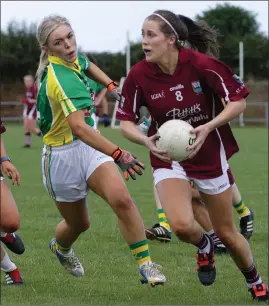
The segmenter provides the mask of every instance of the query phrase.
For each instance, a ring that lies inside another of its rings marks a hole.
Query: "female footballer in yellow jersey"
[[[91,117],[94,106],[90,96],[88,77],[104,85],[117,96],[116,87],[112,80],[95,65],[82,56],[77,54],[77,47],[74,33],[68,20],[60,16],[48,16],[40,23],[37,33],[37,38],[42,50],[37,75],[38,89],[37,106],[39,118],[39,126],[42,132],[44,145],[42,160],[43,181],[47,191],[54,201],[63,218],[56,228],[56,237],[51,240],[50,247],[66,270],[75,276],[82,276],[84,272],[82,265],[74,253],[72,246],[80,234],[88,229],[90,224],[87,207],[86,198],[89,188],[107,201],[118,217],[121,232],[128,244],[139,266],[139,270],[142,277],[141,282],[153,285],[163,284],[166,280],[156,264],[152,263],[147,242],[145,235],[143,222],[137,209],[129,194],[122,178],[117,169],[115,162],[121,168],[126,179],[130,176],[135,180],[135,173],[142,175],[143,164],[136,160],[132,154],[123,150],[95,131],[92,127],[94,123]]]

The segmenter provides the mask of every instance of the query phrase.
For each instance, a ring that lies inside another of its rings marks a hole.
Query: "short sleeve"
[[[203,77],[206,83],[214,92],[216,94],[225,100],[226,103],[231,102],[238,101],[248,96],[249,92],[247,88],[241,79],[235,74],[233,72],[227,65],[216,59],[212,58],[208,58],[206,64],[202,70]]]
[[[90,62],[86,56],[79,54],[78,57],[78,61],[82,71],[86,72],[89,68],[90,66]]]
[[[76,111],[83,109],[90,109],[94,107],[92,100],[90,96],[89,92],[85,86],[74,72],[68,72],[55,74],[53,76],[51,87],[52,96],[60,103],[65,116],[67,116]]]
[[[140,116],[139,113],[141,106],[145,105],[145,100],[144,102],[143,94],[141,88],[134,79],[132,73],[132,71],[130,71],[123,85],[121,96],[121,100],[119,104],[118,109],[116,114],[116,118],[119,120],[130,121],[134,122],[138,121]]]
[[[67,98],[62,100],[61,99],[60,103],[65,116],[66,117],[76,111],[83,109],[92,109],[95,107],[91,104],[90,103],[90,99],[85,99],[81,98],[69,99]]]

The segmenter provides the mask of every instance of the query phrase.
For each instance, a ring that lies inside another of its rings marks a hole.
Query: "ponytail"
[[[42,50],[41,52],[39,64],[36,74],[36,80],[37,88],[39,89],[40,84],[43,72],[44,72],[44,70],[48,64],[49,63],[48,60],[48,56],[46,52]]]
[[[176,35],[176,45],[179,47],[186,45],[190,48],[211,56],[216,57],[218,56],[219,46],[217,40],[218,35],[217,31],[213,28],[209,27],[205,21],[198,21],[196,22],[189,18],[185,16],[181,15],[177,15],[170,11],[166,10],[157,10],[146,19],[150,20],[154,20],[159,22],[161,31],[166,35]]]
[[[188,31],[188,36],[186,40],[189,44],[191,49],[193,49],[210,56],[217,57],[219,52],[219,45],[217,41],[218,33],[214,28],[210,28],[205,21],[198,21],[196,22],[191,19],[187,17],[182,15],[178,15],[178,19],[187,27]]]

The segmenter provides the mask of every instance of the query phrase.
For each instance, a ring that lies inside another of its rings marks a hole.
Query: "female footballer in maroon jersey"
[[[24,76],[24,84],[26,88],[26,90],[25,97],[21,100],[24,105],[23,117],[24,121],[25,140],[25,144],[24,147],[29,148],[31,145],[31,133],[33,133],[38,136],[41,136],[41,132],[37,127],[37,112],[36,105],[37,89],[34,83],[34,79],[32,75],[28,75]]]
[[[132,68],[125,81],[122,92],[122,97],[116,117],[121,121],[121,129],[125,137],[133,142],[146,146],[150,151],[151,164],[154,169],[154,180],[160,200],[172,229],[179,239],[198,247],[197,255],[198,275],[202,284],[210,285],[214,282],[216,275],[214,257],[213,242],[209,236],[201,232],[200,228],[194,219],[191,201],[192,197],[190,181],[199,190],[208,209],[212,223],[218,236],[227,248],[236,264],[246,278],[247,285],[253,298],[259,300],[268,300],[268,289],[262,280],[256,269],[249,245],[245,239],[237,230],[233,221],[231,183],[227,172],[229,167],[227,159],[239,150],[230,128],[228,122],[243,112],[246,106],[245,99],[249,93],[242,81],[234,74],[228,66],[213,57],[218,51],[216,32],[208,27],[205,23],[196,23],[183,15],[176,15],[170,11],[158,10],[145,19],[142,30],[142,45],[146,59],[139,62]],[[195,143],[189,146],[190,153],[189,158],[183,162],[171,162],[167,156],[167,152],[157,149],[155,143],[157,130],[162,124],[171,119],[180,119],[188,122],[195,128],[194,132],[197,136]],[[149,138],[137,130],[135,123],[139,115],[139,110],[142,105],[147,107],[153,120],[149,132]],[[229,150],[223,146],[222,138],[229,139]],[[227,104],[225,109],[220,101],[222,97]]]
[[[0,160],[1,168],[0,172],[1,192],[1,206],[0,235],[0,240],[5,243],[7,247],[15,253],[20,254],[24,253],[24,246],[22,241],[19,236],[14,233],[19,228],[20,222],[20,217],[14,199],[8,186],[5,182],[3,177],[2,172],[12,180],[12,184],[20,185],[20,176],[17,170],[10,161],[10,160],[6,153],[2,136],[1,139],[1,151]],[[6,282],[8,285],[15,284],[22,284],[23,282],[18,269],[14,263],[10,259],[2,244],[1,245],[1,268],[6,274]],[[1,120],[0,121],[0,134],[4,133],[6,130]]]

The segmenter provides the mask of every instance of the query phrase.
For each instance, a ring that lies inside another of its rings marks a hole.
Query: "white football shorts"
[[[44,145],[42,156],[42,173],[44,185],[49,195],[55,200],[59,202],[74,202],[84,198],[87,196],[89,189],[87,184],[87,180],[96,169],[102,164],[109,161],[113,161],[112,157],[106,155],[92,148],[79,140],[76,140],[70,144],[54,147]]]

